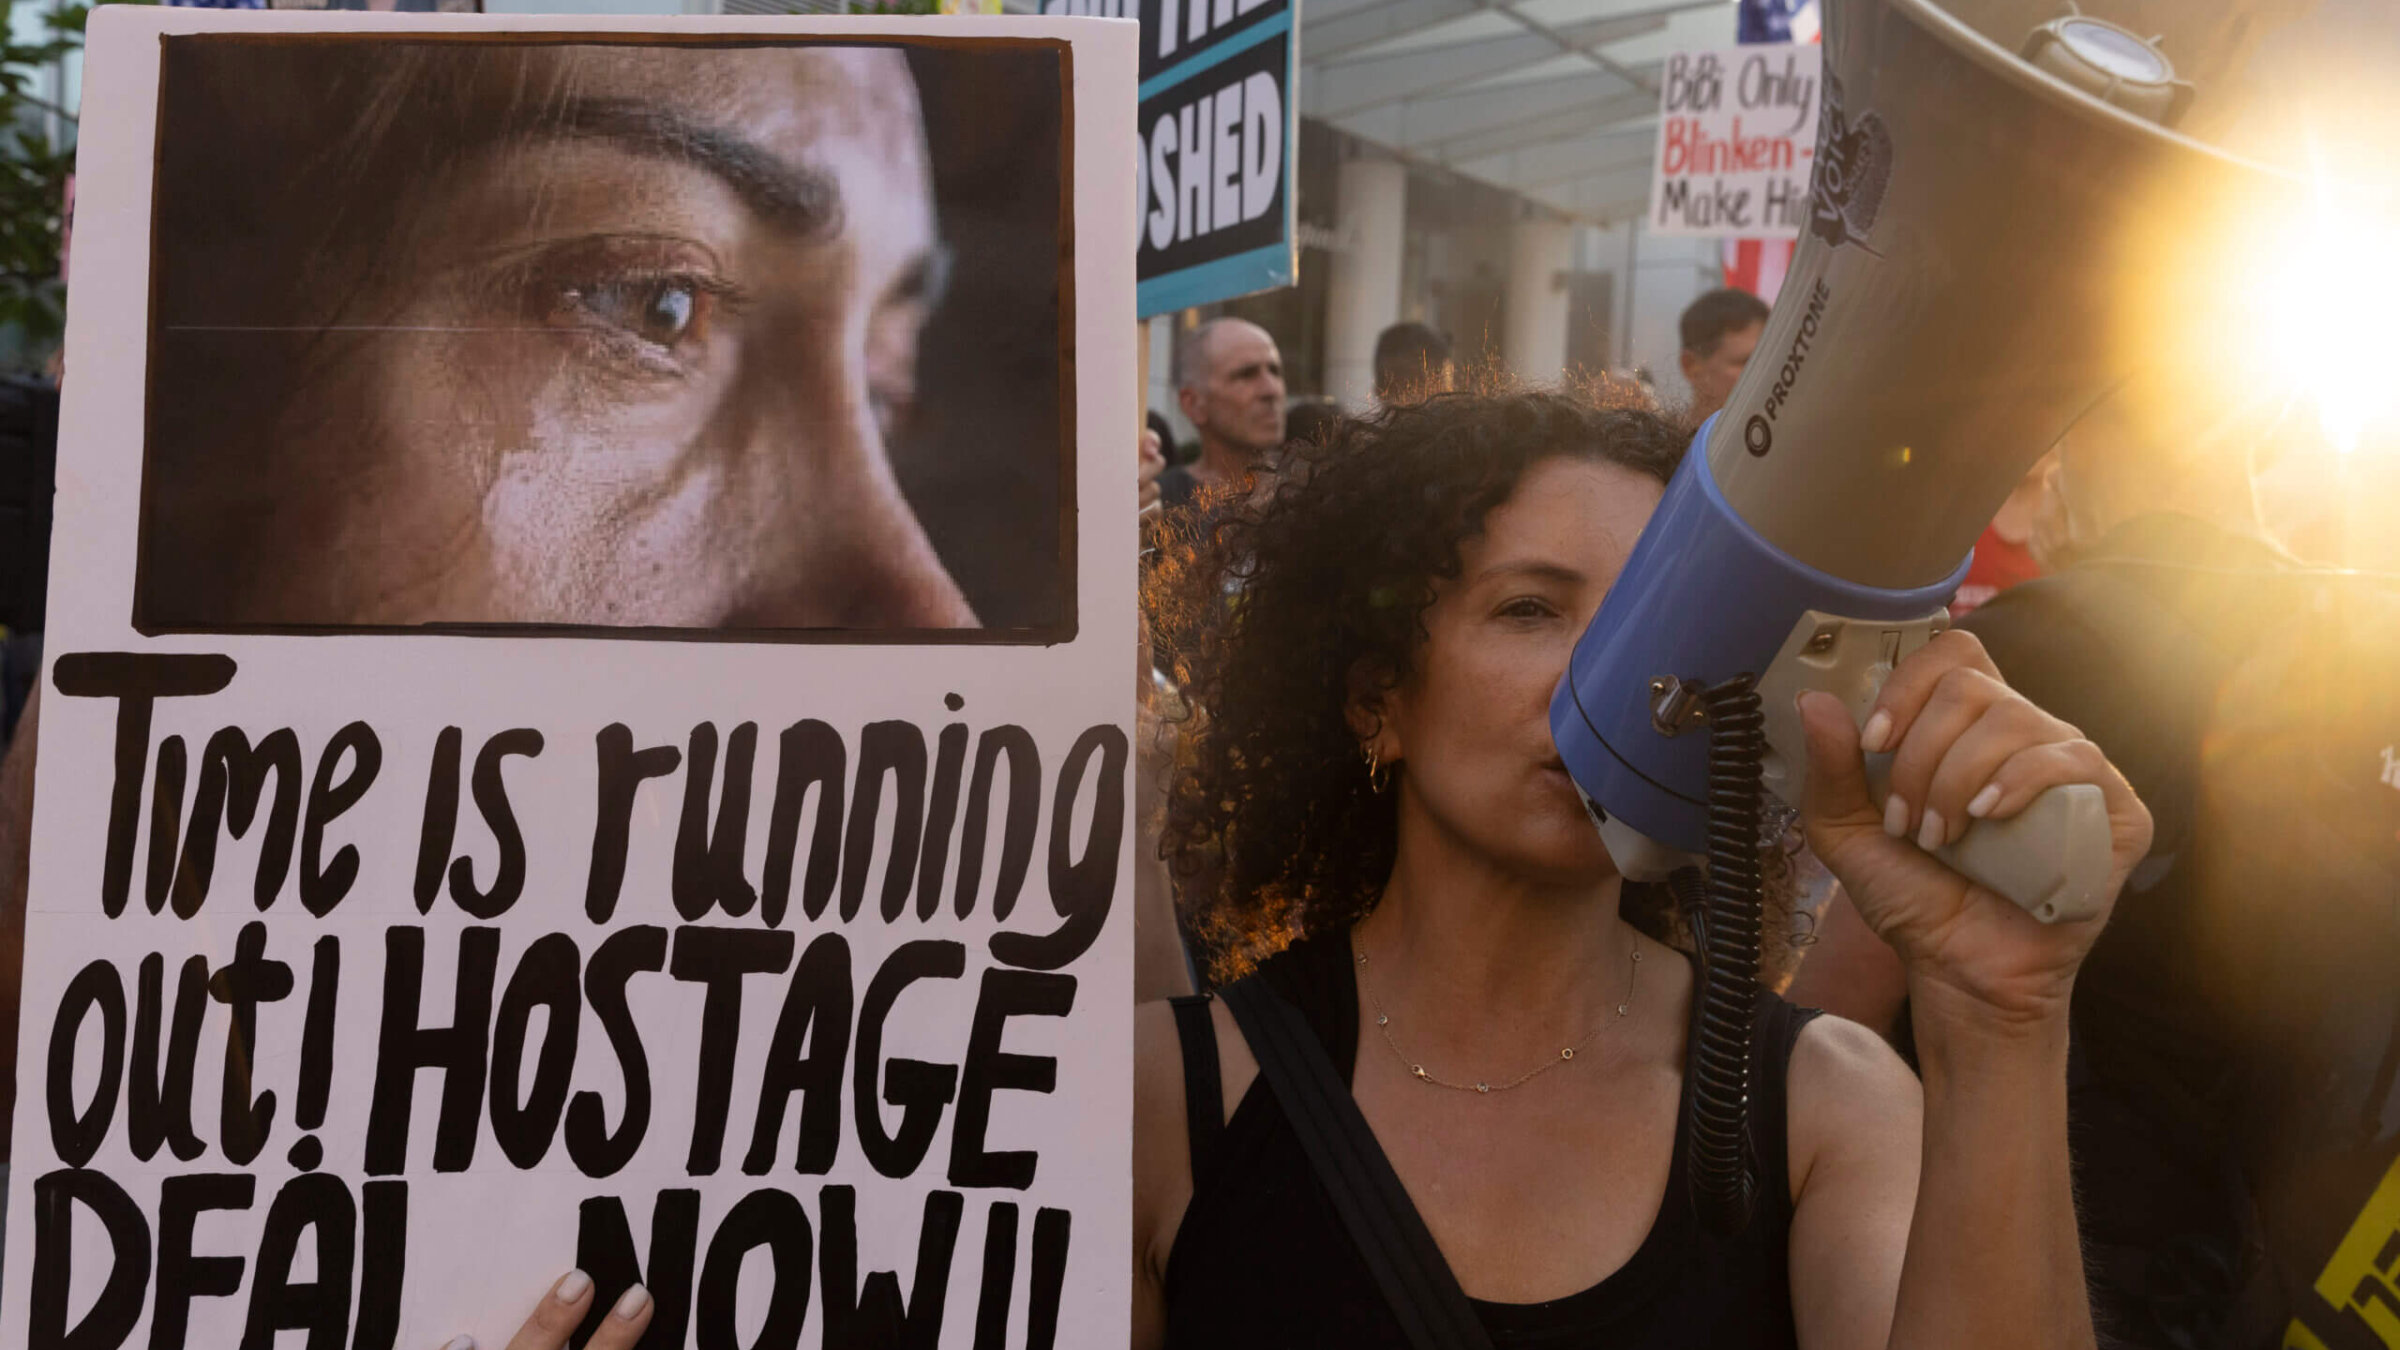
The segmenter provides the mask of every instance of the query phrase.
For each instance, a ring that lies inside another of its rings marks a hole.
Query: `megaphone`
[[[1978,535],[2031,464],[2132,369],[2199,321],[2227,280],[2199,245],[2223,226],[2297,194],[2299,180],[2258,151],[2275,143],[2260,89],[2323,90],[2382,0],[2014,0],[1826,0],[1823,97],[1809,221],[1756,351],[1724,409],[1706,424],[1576,651],[1550,709],[1555,741],[1625,876],[1658,880],[1708,855],[1712,889],[1754,879],[1757,821],[1737,809],[1763,786],[1796,805],[1805,767],[1794,697],[1807,688],[1835,693],[1863,719],[1891,666],[1938,631]],[[2111,842],[2097,787],[2054,788],[2013,821],[1977,823],[1944,857],[2047,922],[2091,917],[2103,904]],[[1747,1011],[1741,948],[1755,972],[1756,915],[1702,905],[1710,990],[1744,1001],[1701,1009],[1694,1077],[1714,1059],[1715,1089],[1738,1115]],[[1717,1119],[1713,1149],[1719,1181],[1740,1133]],[[2327,65],[2275,74],[2297,52]]]
[[[1578,649],[1551,707],[1554,738],[1628,876],[1656,877],[1705,851],[1708,800],[1704,692],[1747,673],[1760,692],[1766,787],[1797,802],[1804,767],[1793,697],[1811,687],[1838,694],[1862,717],[1890,666],[1937,630],[1978,535],[2027,468],[2078,418],[2225,288],[2193,241],[2300,187],[2282,168],[2205,143],[2179,128],[2241,129],[2235,96],[2212,100],[2211,79],[2246,95],[2264,78],[2249,73],[2291,28],[2337,29],[2344,5],[2292,0],[2218,4],[2091,0],[2081,13],[2040,0],[1986,0],[1941,7],[1923,0],[1827,0],[1823,107],[1809,223],[1754,356],[1726,405],[1706,426]],[[2058,789],[2006,826],[1976,825],[1951,851],[1953,863],[2048,921],[2095,913],[2109,867],[2097,789]]]

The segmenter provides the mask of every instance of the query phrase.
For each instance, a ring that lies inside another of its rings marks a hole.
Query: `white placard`
[[[1650,233],[1698,237],[1796,238],[1807,219],[1821,95],[1821,47],[1811,44],[1757,44],[1670,54],[1661,72],[1660,128],[1648,217]]]
[[[0,1346],[434,1347],[463,1332],[498,1347],[563,1270],[590,1270],[605,1303],[639,1277],[680,1345],[1123,1345],[1128,1311],[1134,487],[1132,24],[1083,19],[661,19],[254,14],[106,6],[93,16],[83,130]]]

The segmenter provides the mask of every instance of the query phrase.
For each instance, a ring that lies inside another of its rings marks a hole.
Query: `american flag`
[[[1819,0],[1738,0],[1738,41],[1745,43],[1817,42],[1820,35]],[[1795,241],[1775,239],[1726,240],[1723,245],[1724,284],[1747,290],[1772,304],[1785,277],[1796,245]]]

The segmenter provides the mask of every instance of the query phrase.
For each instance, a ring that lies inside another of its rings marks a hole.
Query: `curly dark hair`
[[[1323,442],[1290,444],[1268,485],[1222,493],[1187,515],[1146,586],[1151,620],[1191,706],[1163,828],[1163,851],[1176,878],[1186,923],[1218,978],[1230,978],[1295,939],[1355,922],[1372,908],[1388,879],[1396,852],[1396,794],[1372,790],[1347,713],[1355,670],[1395,686],[1410,677],[1437,582],[1459,575],[1461,549],[1533,464],[1557,457],[1616,464],[1666,483],[1683,457],[1688,435],[1616,385],[1597,384],[1573,392],[1461,393],[1345,421]],[[1623,904],[1626,917],[1665,941],[1681,937],[1665,887],[1627,885]]]

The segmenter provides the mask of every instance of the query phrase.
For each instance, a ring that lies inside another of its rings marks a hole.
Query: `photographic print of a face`
[[[385,36],[171,36],[163,49],[138,625],[146,631],[568,631],[773,639],[1051,641],[1072,632],[1072,443],[1062,317],[1069,260],[1063,47],[1033,41],[924,45]]]

